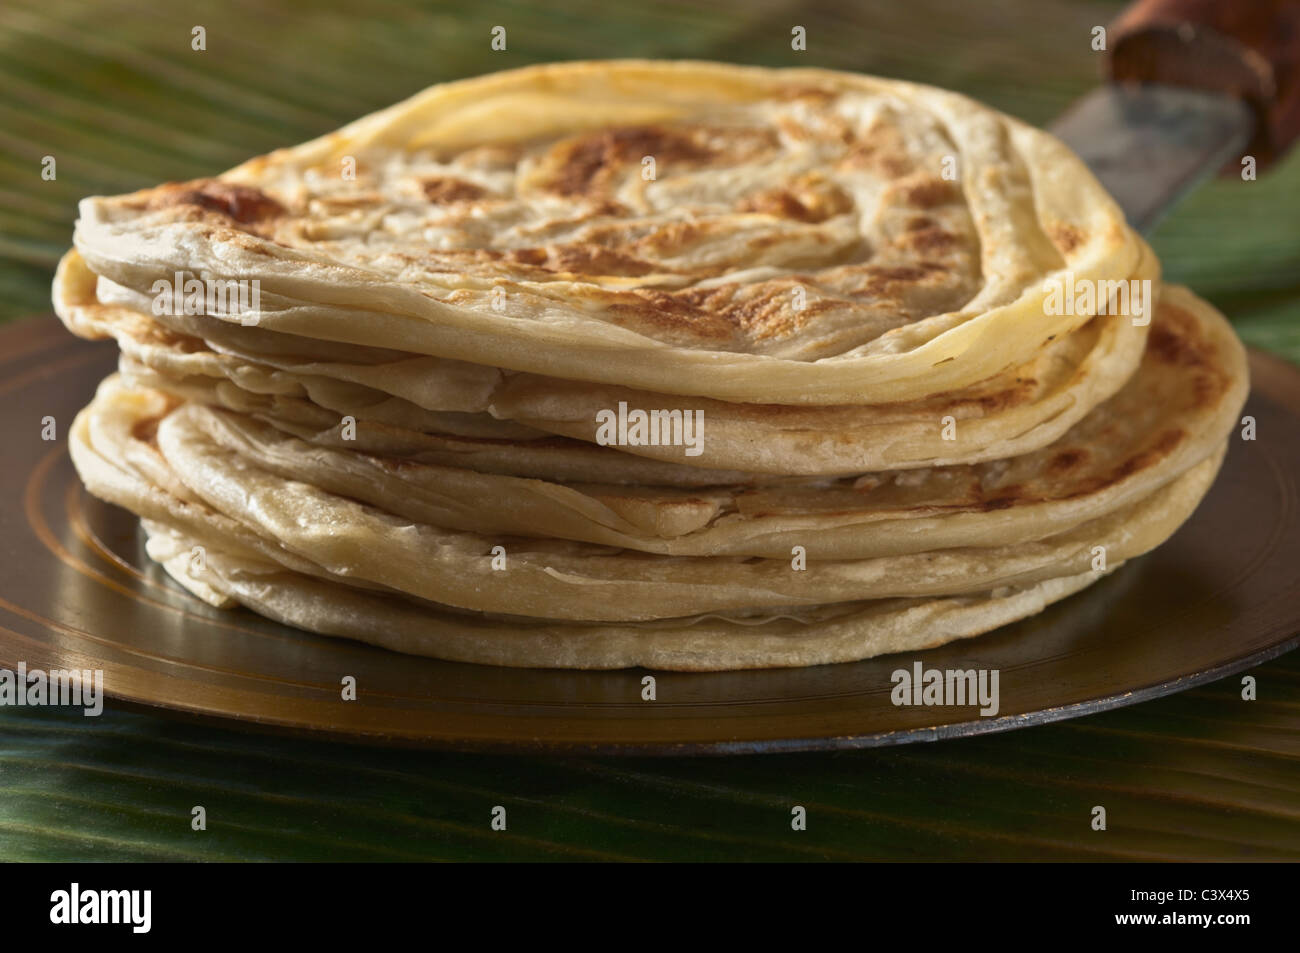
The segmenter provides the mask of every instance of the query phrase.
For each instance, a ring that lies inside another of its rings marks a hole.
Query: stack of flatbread
[[[55,278],[55,309],[74,334],[118,341],[121,364],[74,423],[70,451],[90,492],[141,516],[150,555],[191,592],[217,606],[240,605],[297,627],[446,659],[519,666],[706,670],[823,664],[936,646],[1032,615],[1157,546],[1191,515],[1215,477],[1248,386],[1244,351],[1224,318],[1185,289],[1160,286],[1156,259],[1080,161],[1055,139],[968,99],[928,87],[837,72],[623,61],[550,65],[439,86],[310,143],[257,158],[219,177],[82,202],[74,244]]]

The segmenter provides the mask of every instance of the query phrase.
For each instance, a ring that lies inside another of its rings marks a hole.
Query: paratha
[[[148,367],[153,381],[176,380],[192,395],[203,377],[227,381],[254,394],[308,399],[327,409],[410,430],[476,437],[540,437],[549,432],[596,443],[600,410],[622,405],[669,412],[702,414],[708,433],[694,456],[672,445],[624,446],[624,452],[711,470],[779,474],[831,475],[992,460],[1036,450],[1059,437],[1101,401],[1113,395],[1138,366],[1149,325],[1117,314],[1098,315],[1078,330],[1046,345],[1030,361],[963,390],[899,404],[808,408],[683,398],[493,369],[433,358],[396,354],[390,360],[359,363],[286,355],[292,336],[263,331],[244,338],[279,337],[274,357],[230,344],[239,332],[211,319],[161,317],[163,327],[132,306],[100,302],[95,277],[74,250],[62,261],[55,283],[55,309],[71,329],[86,337],[115,337],[133,368]],[[1146,251],[1141,281],[1157,273],[1151,253]]]
[[[821,70],[779,70],[689,62],[608,61],[537,66],[439,86],[309,143],[251,160],[216,179],[166,185],[129,195],[83,200],[74,241],[93,272],[142,295],[175,275],[261,282],[257,326],[324,340],[388,348],[554,377],[737,402],[853,405],[916,399],[966,387],[1028,361],[1046,342],[1081,327],[1093,315],[1045,307],[1052,283],[1126,280],[1138,270],[1142,247],[1119,210],[1077,157],[1052,137],[962,96],[910,83]]]
[[[1217,475],[1247,390],[1245,353],[1223,316],[1185,289],[1160,286],[1158,261],[1081,162],[1052,137],[966,98],[920,85],[828,71],[614,60],[533,67],[436,87],[312,142],[257,158],[219,176],[86,201],[53,288],[57,313],[75,334],[116,339],[120,364],[70,428],[71,458],[90,492],[140,516],[150,558],[212,606],[243,606],[295,626],[443,659],[545,667],[718,669],[830,663],[938,645],[1026,617],[1158,546],[1192,515]],[[698,447],[606,439],[598,424],[614,407],[702,416]],[[253,288],[234,310],[177,288]]]
[[[555,623],[458,611],[376,588],[322,576],[319,567],[276,550],[242,535],[235,523],[218,516],[195,534],[173,523],[146,519],[150,554],[195,594],[217,606],[241,604],[279,621],[314,631],[354,638],[400,651],[461,661],[530,667],[617,668],[641,664],[662,669],[703,671],[819,664],[848,661],[894,651],[919,650],[977,634],[1032,614],[1107,575],[1102,570],[964,597],[898,599],[764,611],[713,613],[638,623],[609,624]],[[90,448],[85,414],[74,425],[74,453],[89,470],[107,463]],[[146,491],[155,496],[166,494],[165,478]],[[112,463],[103,473],[124,474]]]
[[[162,395],[121,387],[111,377],[74,426],[73,459],[91,491],[153,520],[170,524],[183,519],[202,530],[214,512],[268,552],[284,553],[299,566],[306,560],[336,577],[389,588],[447,606],[538,618],[602,621],[633,621],[704,612],[807,605],[884,598],[973,593],[1087,571],[1103,547],[1108,561],[1129,559],[1159,544],[1190,515],[1217,472],[1223,448],[1144,498],[1043,540],[849,560],[816,561],[800,572],[791,559],[745,559],[734,557],[669,557],[563,540],[488,536],[419,523],[302,481],[286,479],[211,440],[182,407],[173,412]],[[505,573],[494,567],[495,546],[507,560]],[[122,471],[109,481],[100,477],[106,466]]]
[[[321,439],[307,428],[305,441],[265,403],[258,416],[204,408],[213,398],[133,373],[127,379],[195,399],[179,412],[214,442],[285,479],[299,481],[416,521],[456,530],[576,540],[665,555],[786,557],[797,544],[813,558],[856,559],[999,542],[1005,545],[1053,535],[1137,501],[1204,458],[1234,427],[1246,388],[1245,353],[1223,317],[1183,288],[1166,288],[1141,367],[1120,392],[1055,441],[1038,451],[976,465],[935,467],[901,473],[868,473],[838,480],[722,483],[695,487],[601,484],[587,470],[580,481],[548,481],[529,476],[476,471],[470,466],[441,465],[395,455],[357,451],[377,425],[360,421],[357,440]],[[323,411],[316,421],[337,436],[335,417]],[[576,444],[569,449],[585,460],[593,448]],[[532,459],[524,474],[541,469]],[[531,440],[519,443],[525,456]]]
[[[788,611],[775,615],[726,617],[716,614],[648,623],[592,624],[506,620],[456,613],[398,596],[342,587],[268,563],[208,548],[204,572],[195,572],[193,554],[196,540],[149,523],[149,554],[191,591],[218,606],[243,605],[271,619],[312,632],[354,639],[400,652],[462,662],[529,668],[614,669],[642,666],[658,670],[715,671],[806,666],[848,662],[896,652],[916,652],[977,635],[1033,615],[1106,576],[1095,572],[974,596],[880,601]]]

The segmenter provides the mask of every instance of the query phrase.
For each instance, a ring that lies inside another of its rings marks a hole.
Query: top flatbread
[[[557,377],[739,402],[852,405],[916,399],[976,383],[1031,359],[1046,342],[1083,325],[1093,315],[1044,307],[1051,282],[1121,280],[1136,273],[1142,250],[1119,210],[1077,158],[1055,139],[959,95],[912,84],[820,70],[771,70],[714,64],[613,61],[535,67],[439,86],[312,142],[250,161],[221,177],[82,202],[75,244],[93,272],[140,294],[181,272],[218,280],[260,280],[259,327],[330,341],[362,344]]]

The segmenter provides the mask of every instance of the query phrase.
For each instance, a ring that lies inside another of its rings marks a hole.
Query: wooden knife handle
[[[1242,98],[1252,105],[1257,117],[1255,138],[1247,149],[1262,169],[1282,156],[1300,133],[1300,0],[1137,0],[1109,27],[1109,67],[1111,80],[1163,83],[1222,92]]]

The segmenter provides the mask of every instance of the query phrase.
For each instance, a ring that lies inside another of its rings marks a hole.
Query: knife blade
[[[1261,171],[1276,161],[1300,133],[1300,0],[1251,0],[1233,3],[1216,0],[1137,0],[1108,29],[1113,39],[1107,62],[1110,82],[1082,97],[1055,122],[1050,130],[1075,150],[1124,209],[1132,227],[1148,232],[1175,203],[1216,171],[1240,168],[1235,161],[1250,154]]]
[[[1240,155],[1254,134],[1255,117],[1244,101],[1212,93],[1162,85],[1109,85],[1098,88],[1079,100],[1051,126],[1051,131],[1069,145],[1083,160],[1120,205],[1132,226],[1140,232],[1149,232],[1170,208],[1232,158]]]

